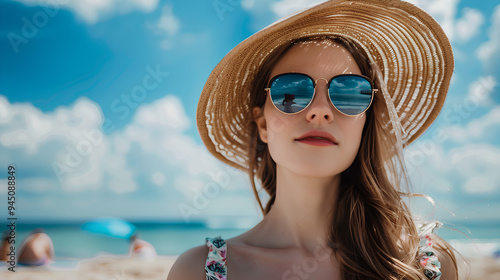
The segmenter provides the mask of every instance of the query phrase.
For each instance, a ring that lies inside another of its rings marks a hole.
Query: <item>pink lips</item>
[[[338,144],[334,136],[329,133],[325,131],[317,130],[310,130],[296,139],[294,140],[297,141],[307,144],[319,146],[323,146],[338,145]]]

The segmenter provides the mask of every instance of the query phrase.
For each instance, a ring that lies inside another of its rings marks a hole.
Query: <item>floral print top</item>
[[[440,263],[437,258],[435,250],[433,247],[434,242],[431,238],[432,231],[442,225],[440,222],[434,221],[436,222],[425,223],[417,226],[420,242],[418,258],[419,262],[424,269],[424,273],[429,280],[439,280],[441,276],[440,267],[441,269]],[[206,280],[227,280],[227,265],[226,260],[227,246],[225,241],[220,235],[214,238],[205,238],[206,246],[210,249],[207,257],[205,266]]]
[[[417,227],[420,240],[419,248],[418,259],[420,263],[424,269],[424,273],[429,280],[439,280],[441,276],[441,272],[440,270],[441,266],[436,254],[435,248],[433,248],[434,243],[431,237],[431,235],[436,228],[440,227],[443,224],[437,221],[425,223],[416,226]]]
[[[226,252],[227,248],[225,240],[222,239],[220,235],[214,238],[205,237],[205,242],[209,249],[209,251],[205,266],[206,280],[227,280]]]

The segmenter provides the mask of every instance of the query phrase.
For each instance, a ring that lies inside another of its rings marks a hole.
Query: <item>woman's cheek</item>
[[[362,134],[365,122],[365,118],[364,113],[361,117],[360,115],[350,122],[348,122],[344,125],[343,130],[345,132],[344,136],[346,136],[344,142],[349,146],[348,150],[351,157],[353,161],[357,154],[361,144]]]
[[[267,122],[268,134],[268,141],[271,142],[277,137],[281,134],[285,132],[285,128],[289,125],[290,121],[286,119],[286,115],[280,116],[280,115],[273,112],[273,113],[268,114]]]

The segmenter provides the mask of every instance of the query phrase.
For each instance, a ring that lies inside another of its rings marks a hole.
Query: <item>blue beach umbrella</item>
[[[136,229],[134,225],[127,221],[119,218],[107,217],[98,218],[85,223],[80,227],[84,230],[93,233],[100,234],[112,237],[128,239],[132,236]]]

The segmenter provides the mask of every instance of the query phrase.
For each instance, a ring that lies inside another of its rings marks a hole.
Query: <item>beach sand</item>
[[[133,257],[101,256],[80,261],[76,267],[64,269],[56,268],[43,268],[17,267],[16,272],[5,271],[5,267],[2,267],[2,272],[0,272],[0,279],[29,280],[68,280],[66,279],[84,280],[165,280],[177,256],[159,256],[156,260],[148,261]],[[467,259],[470,266],[470,272],[469,277],[461,279],[467,279],[496,280],[500,279],[500,259],[483,257],[474,259]]]
[[[470,270],[469,277],[465,279],[477,280],[481,279],[488,280],[496,280],[500,279],[500,259],[496,259],[484,257],[484,258],[471,259],[467,259],[470,266]]]
[[[2,267],[2,272],[0,272],[0,279],[29,280],[43,280],[47,279],[58,280],[134,280],[165,280],[170,269],[178,256],[159,256],[154,260],[145,260],[135,257],[108,255],[110,256],[100,256],[80,261],[72,268],[61,268],[49,266],[47,267],[16,267],[16,272],[7,271],[5,266]]]

